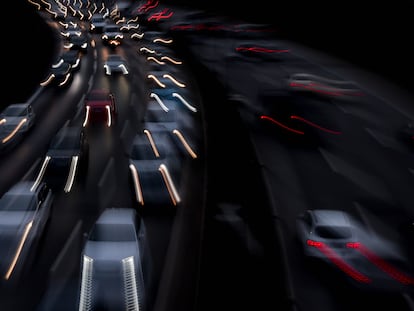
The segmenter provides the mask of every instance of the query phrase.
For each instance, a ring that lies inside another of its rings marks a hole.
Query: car
[[[126,60],[120,55],[116,54],[109,54],[104,64],[105,74],[108,75],[119,73],[125,75],[129,74],[128,67]]]
[[[359,241],[355,225],[352,224],[351,219],[346,212],[339,210],[308,210],[301,214],[300,214],[297,220],[297,224],[298,236],[303,247],[304,254],[307,256],[314,257],[325,258],[325,254],[319,250],[317,246],[322,244],[332,248],[334,250],[348,255],[348,253],[344,252],[346,243]]]
[[[102,13],[97,13],[93,14],[90,20],[90,31],[96,33],[101,33],[107,23],[107,15],[106,15]]]
[[[129,158],[130,182],[133,194],[133,199],[136,203],[138,207],[150,206],[151,207],[168,207],[180,205],[181,200],[177,186],[179,183],[181,175],[181,162],[178,156],[173,153],[171,137],[167,131],[153,133],[148,130],[144,130],[144,132],[136,135],[128,154]]]
[[[17,145],[32,128],[34,126],[36,119],[36,114],[31,104],[29,103],[15,103],[8,106],[4,109],[0,115],[0,143],[1,141],[0,150],[1,152],[5,152],[10,150]]]
[[[0,199],[0,250],[2,255],[0,261],[0,270],[3,282],[10,284],[16,284],[33,262],[36,255],[36,250],[40,240],[45,233],[46,227],[51,215],[54,196],[50,188],[44,182],[37,184],[30,180],[21,180],[14,184],[9,190],[4,193]]]
[[[87,137],[82,126],[74,125],[65,125],[54,135],[48,147],[43,163],[39,172],[37,180],[43,180],[50,186],[53,191],[63,190],[66,193],[70,192],[75,180],[81,172],[85,173],[88,162],[89,146]]]
[[[319,75],[308,73],[295,73],[290,75],[287,82],[289,90],[304,93],[315,94],[326,97],[347,99],[356,98],[363,96],[363,93],[356,84],[355,82],[351,81],[347,81],[336,78],[330,78]]]
[[[63,63],[67,63],[71,65],[71,69],[73,73],[74,72],[80,69],[81,59],[82,56],[79,50],[64,50],[59,57],[58,61],[54,64],[55,67],[59,66]]]
[[[348,282],[358,288],[370,291],[391,292],[406,291],[410,292],[414,291],[414,272],[412,262],[404,249],[395,241],[388,237],[395,234],[380,234],[386,230],[384,224],[377,226],[367,217],[359,217],[343,210],[329,209],[309,209],[300,214],[296,219],[297,234],[303,253],[311,262],[326,264],[345,277]]]
[[[83,30],[76,24],[68,24],[67,28],[66,28],[60,32],[63,37],[67,39],[69,39],[75,36],[82,36],[83,34]]]
[[[85,118],[83,124],[83,128],[93,121],[105,121],[108,127],[112,126],[115,120],[117,113],[116,102],[114,94],[110,90],[106,89],[99,89],[97,88],[90,91],[85,98],[84,102],[85,112]]]
[[[101,38],[104,45],[107,45],[112,47],[116,47],[123,43],[124,35],[120,30],[119,26],[115,24],[107,24],[103,29],[102,37]]]
[[[286,58],[290,54],[290,50],[284,47],[281,47],[268,42],[266,40],[260,41],[239,40],[234,47],[234,52],[236,57],[241,57],[245,60],[249,60],[272,61],[279,61]]]
[[[72,81],[72,67],[70,63],[63,61],[59,61],[59,62],[51,66],[49,74],[47,78],[41,82],[40,83],[41,87],[45,87],[49,85],[55,85],[59,87],[65,87],[70,85]]]
[[[146,310],[147,293],[150,271],[150,255],[146,240],[146,231],[144,221],[133,208],[125,207],[111,207],[103,210],[94,223],[86,239],[81,256],[81,265],[80,288],[78,298],[78,310],[111,310]]]
[[[66,49],[73,50],[77,50],[84,53],[88,51],[87,50],[89,44],[89,40],[88,36],[84,33],[82,35],[78,36],[72,36],[67,39],[63,46]]]

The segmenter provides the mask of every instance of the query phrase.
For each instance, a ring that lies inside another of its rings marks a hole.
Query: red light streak
[[[408,285],[414,285],[414,279],[406,275],[377,255],[371,251],[363,245],[359,243],[349,245],[349,243],[346,245],[357,250],[374,264],[393,278],[403,284]]]
[[[306,244],[317,248],[322,253],[333,263],[344,272],[350,276],[355,280],[362,283],[370,283],[371,281],[368,277],[358,271],[348,264],[337,255],[336,252],[326,245],[324,243],[310,240],[308,240]]]
[[[238,47],[237,46],[236,51],[241,52],[245,51],[249,51],[261,53],[286,53],[290,51],[287,49],[270,49],[262,47],[254,46],[256,47],[251,46],[253,47]]]
[[[293,132],[297,134],[305,135],[304,134],[304,132],[291,128],[283,124],[268,116],[263,115],[259,117],[261,118],[259,119],[265,119],[270,121],[283,128]]]
[[[290,118],[292,119],[296,119],[304,122],[314,127],[329,133],[337,135],[341,134],[341,132],[328,129],[327,129],[316,124],[312,122],[301,117],[295,115],[291,115]]]

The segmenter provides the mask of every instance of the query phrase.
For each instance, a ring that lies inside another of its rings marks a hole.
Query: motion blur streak
[[[191,156],[193,159],[197,158],[197,156],[196,154],[189,145],[180,131],[174,128],[173,133],[177,135],[177,136],[180,140],[187,151]]]
[[[268,120],[283,128],[293,132],[297,134],[305,135],[304,134],[304,132],[291,128],[283,124],[268,116],[263,115],[259,117],[261,118],[260,119]]]
[[[144,132],[146,135],[149,141],[155,156],[157,157],[161,156],[159,154],[159,152],[156,146],[151,134],[149,130],[145,129]]]
[[[176,80],[175,78],[168,74],[164,74],[163,77],[163,78],[167,78],[169,79],[178,86],[182,88],[185,88],[186,86],[185,84]]]
[[[159,168],[160,173],[161,171],[162,176],[164,179],[165,183],[170,195],[172,201],[174,205],[177,205],[181,200],[175,187],[168,170],[165,164],[161,164]]]
[[[140,184],[138,173],[134,165],[130,163],[129,167],[133,177],[134,181],[134,187],[137,201],[142,205],[144,205],[144,203],[141,185]]]
[[[173,95],[172,96],[177,98],[190,110],[194,112],[197,112],[197,109],[193,106],[188,103],[181,95],[175,92],[171,94]]]
[[[161,60],[167,60],[174,64],[182,64],[182,62],[180,61],[175,60],[168,56],[163,56],[162,55]]]
[[[304,122],[314,127],[329,133],[337,135],[342,134],[340,133],[342,132],[338,131],[327,129],[316,124],[312,122],[301,117],[295,115],[291,115],[290,118],[292,119],[296,119]]]
[[[406,275],[390,264],[372,252],[366,247],[360,243],[351,243],[353,244],[348,243],[347,246],[353,248],[357,250],[382,270],[388,274],[393,278],[405,285],[414,285],[414,279]]]
[[[24,231],[23,235],[20,241],[15,255],[13,258],[12,262],[9,267],[9,268],[6,273],[5,278],[7,280],[9,279],[13,271],[19,257],[24,244],[27,238],[29,232],[32,226],[33,222],[33,220],[27,224]]]
[[[166,85],[160,82],[154,75],[151,74],[147,76],[147,78],[152,79],[161,87],[164,88],[166,87]]]
[[[319,250],[331,261],[339,268],[354,279],[359,282],[364,283],[370,283],[371,281],[370,279],[349,265],[344,261],[330,248],[323,243],[321,242],[317,242],[308,240],[307,243],[309,245],[315,247]]]
[[[11,139],[19,130],[27,120],[25,117],[24,119],[22,119],[12,132],[2,140],[2,143],[5,143]]]

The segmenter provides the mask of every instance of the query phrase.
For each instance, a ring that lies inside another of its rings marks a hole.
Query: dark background
[[[395,1],[368,5],[361,1],[333,1],[326,3],[311,1],[306,2],[288,1],[254,1],[184,0],[167,0],[160,3],[205,10],[215,15],[237,17],[247,22],[272,24],[279,30],[278,35],[291,39],[336,56],[392,81],[411,93],[414,89],[414,84],[411,76],[414,68],[412,40],[412,12],[409,6],[409,1]],[[25,0],[12,0],[5,5],[8,15],[10,34],[3,43],[5,50],[7,89],[5,93],[6,98],[3,103],[26,100],[46,74],[54,52],[54,42],[51,30],[37,13],[35,7]]]

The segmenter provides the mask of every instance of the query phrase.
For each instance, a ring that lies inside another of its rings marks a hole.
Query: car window
[[[320,237],[330,239],[344,239],[349,238],[353,235],[349,227],[337,226],[316,226],[315,231]]]

